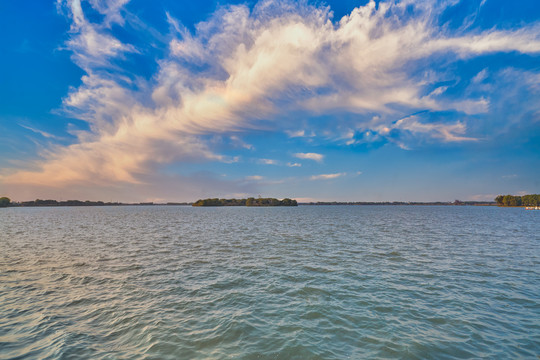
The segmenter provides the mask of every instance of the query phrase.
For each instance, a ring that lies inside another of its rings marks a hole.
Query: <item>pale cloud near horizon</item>
[[[310,177],[310,180],[329,180],[344,176],[346,176],[346,173],[334,173],[332,174],[324,174],[314,175]]]
[[[253,176],[249,176],[245,177],[245,180],[250,181],[259,181],[264,179],[264,177],[259,175],[251,175]]]
[[[494,201],[494,200],[497,195],[495,194],[476,194],[471,196],[468,198],[472,201]]]
[[[444,87],[426,93],[426,88],[438,80],[438,74],[410,70],[411,64],[419,60],[427,62],[432,56],[443,54],[449,59],[459,60],[496,52],[540,53],[540,26],[529,26],[516,30],[488,30],[471,34],[452,34],[433,26],[433,17],[443,10],[430,2],[420,5],[417,15],[411,18],[398,16],[406,13],[409,3],[370,2],[353,10],[350,14],[334,23],[329,9],[291,2],[261,1],[252,11],[244,5],[223,7],[206,21],[198,24],[193,34],[180,26],[171,14],[167,14],[168,21],[177,31],[171,35],[168,55],[158,61],[158,69],[150,82],[136,75],[130,77],[120,71],[110,61],[141,52],[133,45],[121,42],[110,31],[112,24],[124,26],[123,16],[128,0],[89,1],[90,6],[105,17],[100,23],[91,22],[85,15],[80,0],[57,0],[58,7],[71,21],[70,37],[65,44],[75,63],[85,71],[80,87],[71,89],[64,100],[64,110],[67,115],[88,122],[90,130],[77,132],[77,143],[67,146],[56,145],[46,150],[30,169],[16,169],[0,179],[3,183],[43,185],[55,187],[82,184],[102,186],[116,182],[145,185],[144,175],[155,171],[163,164],[192,161],[235,162],[230,157],[217,153],[202,135],[240,133],[261,127],[259,122],[271,120],[276,130],[283,126],[278,119],[280,114],[291,110],[316,115],[342,111],[358,114],[378,113],[376,120],[362,123],[356,127],[376,128],[383,137],[393,129],[406,131],[416,136],[427,136],[445,142],[476,141],[467,135],[465,122],[443,123],[423,123],[416,117],[405,118],[394,123],[392,115],[397,115],[396,104],[405,109],[452,110],[474,115],[487,112],[491,101],[482,97],[452,99],[444,97]],[[309,153],[296,153],[294,157],[322,162],[324,155]],[[316,175],[325,179],[344,175],[340,174]],[[277,160],[261,159],[263,164],[277,164]],[[305,136],[304,130],[290,133],[296,136]],[[197,66],[206,70],[192,70]],[[480,82],[484,75],[477,75]]]

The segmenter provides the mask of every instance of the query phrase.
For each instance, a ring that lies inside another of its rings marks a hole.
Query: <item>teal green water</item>
[[[301,206],[297,208],[198,208],[170,206],[138,207],[46,208],[9,208],[0,210],[0,359],[348,359],[395,358],[400,359],[537,358],[540,353],[540,213],[517,208],[409,206]]]

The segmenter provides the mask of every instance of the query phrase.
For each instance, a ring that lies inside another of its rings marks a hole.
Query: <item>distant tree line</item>
[[[452,206],[457,205],[484,206],[488,206],[495,205],[495,202],[477,201],[466,201],[456,200],[452,202],[444,202],[440,201],[432,202],[405,202],[401,201],[385,202],[339,202],[335,201],[331,202],[317,202],[301,203],[301,205],[356,205],[360,206],[365,205],[397,205],[401,206],[410,205],[423,205]]]
[[[87,201],[76,200],[72,200],[60,201],[49,199],[46,200],[38,199],[31,201],[13,202],[7,197],[0,197],[0,207],[46,207],[69,206],[121,206],[142,205],[146,205],[150,206],[155,205],[191,205],[191,203],[183,202],[169,202],[165,204],[158,204],[151,202],[127,203],[113,202],[93,201],[85,200]]]
[[[192,206],[296,206],[298,205],[296,200],[292,200],[288,198],[281,200],[274,198],[255,198],[251,197],[246,199],[221,199],[217,198],[201,199],[192,204]]]
[[[65,201],[49,200],[45,200],[37,199],[33,201],[26,201],[14,204],[15,206],[30,207],[55,206],[99,206],[122,205],[119,203],[112,203],[110,202],[106,203],[102,201],[91,201],[69,200]]]
[[[520,196],[508,195],[498,195],[495,199],[496,203],[500,206],[540,206],[540,194],[531,194],[529,195]]]

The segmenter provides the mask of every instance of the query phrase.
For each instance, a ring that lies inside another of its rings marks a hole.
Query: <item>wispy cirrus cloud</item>
[[[230,137],[230,139],[234,144],[238,146],[249,150],[253,150],[255,149],[253,145],[245,142],[237,136],[235,135],[234,135]]]
[[[33,127],[21,124],[18,125],[37,134],[38,134],[45,138],[52,139],[59,139],[59,137],[55,135],[45,131],[37,129]]]
[[[389,132],[393,129],[399,129],[412,132],[413,133],[428,133],[432,136],[446,142],[465,141],[477,141],[478,139],[469,137],[461,136],[467,130],[463,123],[459,122],[451,124],[433,123],[421,123],[416,116],[411,116],[398,120],[392,127],[383,129],[382,133]]]
[[[508,30],[493,29],[454,33],[437,25],[436,19],[447,7],[434,1],[415,5],[408,2],[370,2],[354,9],[346,16],[334,22],[331,9],[296,2],[263,0],[251,9],[243,5],[222,7],[207,20],[196,25],[196,32],[190,33],[167,12],[166,19],[174,30],[170,35],[167,54],[157,62],[157,69],[149,81],[136,74],[127,74],[116,62],[131,56],[144,54],[136,45],[123,42],[115,35],[112,25],[124,27],[129,0],[57,0],[58,8],[70,20],[71,28],[65,48],[72,52],[72,60],[86,72],[79,87],[71,89],[64,100],[64,111],[68,115],[88,122],[90,130],[77,132],[78,141],[70,146],[53,146],[43,153],[31,170],[23,169],[4,177],[4,182],[61,186],[84,183],[109,184],[117,181],[136,184],[144,183],[144,174],[155,172],[162,164],[190,162],[232,162],[231,157],[221,154],[203,138],[209,134],[242,134],[255,129],[269,131],[282,130],[281,115],[294,111],[316,116],[338,112],[370,116],[354,120],[355,130],[376,130],[379,137],[388,138],[395,132],[404,132],[418,136],[427,136],[443,142],[459,142],[476,140],[467,135],[467,125],[464,121],[442,122],[423,122],[413,117],[394,120],[413,110],[453,111],[467,116],[489,112],[490,99],[481,95],[470,94],[465,98],[447,96],[447,85],[437,85],[444,78],[439,72],[440,63],[455,62],[497,52],[540,53],[540,26],[536,24]],[[321,162],[325,156],[315,153],[297,153],[294,157]],[[91,22],[83,9],[90,9],[102,15],[100,20]],[[291,132],[288,136],[305,136],[305,131]],[[264,164],[276,164],[277,160],[261,159]],[[300,127],[288,124],[287,129]]]

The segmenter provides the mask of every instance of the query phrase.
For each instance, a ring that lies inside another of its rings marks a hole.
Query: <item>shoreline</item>
[[[460,204],[437,202],[430,203],[426,202],[353,202],[347,203],[343,202],[320,202],[316,203],[298,203],[298,206],[482,206],[508,208],[525,208],[528,206],[500,206],[495,203],[481,203],[467,202]],[[55,207],[115,207],[138,206],[188,206],[193,207],[193,203],[114,203],[92,204],[27,204],[13,203],[5,208]],[[281,207],[279,206],[210,206],[194,206],[197,207]]]

